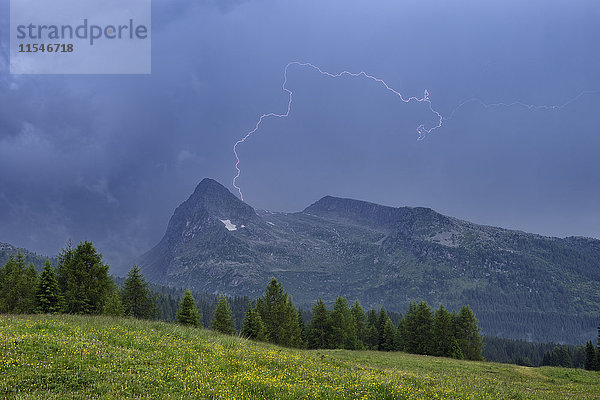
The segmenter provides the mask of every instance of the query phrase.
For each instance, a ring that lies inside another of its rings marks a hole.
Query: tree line
[[[123,287],[119,287],[108,274],[109,267],[102,260],[102,255],[98,253],[91,242],[85,241],[73,248],[70,244],[59,254],[57,267],[55,269],[47,259],[39,277],[33,265],[26,263],[24,256],[20,253],[9,258],[5,265],[0,268],[0,313],[56,313],[89,314],[128,315],[138,318],[152,318],[155,314],[155,305],[154,300],[138,267],[134,266],[130,271]]]
[[[22,253],[11,255],[6,263],[0,267],[0,313],[18,313],[22,314],[39,313],[102,314],[116,316],[128,316],[145,319],[159,319],[173,322],[177,317],[177,309],[181,307],[180,303],[181,296],[177,296],[178,290],[169,289],[167,295],[158,290],[153,291],[137,266],[132,267],[124,280],[119,279],[120,285],[108,274],[109,268],[102,260],[102,256],[95,248],[91,242],[85,241],[75,247],[70,243],[59,253],[56,268],[47,259],[39,276],[32,262],[28,263]],[[207,315],[198,314],[200,325],[209,327],[213,319],[217,301],[213,301],[215,296],[201,293],[202,298],[199,306]],[[245,312],[248,298],[231,298],[235,306],[234,319],[241,321]]]
[[[176,315],[181,301],[185,294],[185,290],[180,288],[161,286],[149,282],[148,287],[153,294],[156,304],[156,319],[167,322],[176,322],[177,317]],[[198,291],[190,291],[193,296],[200,318],[200,326],[210,328],[220,296],[215,294]],[[242,324],[248,306],[249,298],[245,296],[228,296],[228,300],[232,313],[234,323],[238,332],[241,328]],[[121,287],[124,283],[124,278],[115,278],[115,280]]]
[[[249,302],[240,335],[255,340],[264,341],[284,346],[317,349],[333,349],[399,351],[472,360],[482,360],[481,350],[482,341],[476,319],[471,309],[467,306],[462,307],[459,313],[450,312],[441,305],[434,313],[425,302],[411,303],[408,310],[395,325],[383,306],[378,311],[371,309],[366,313],[357,300],[350,306],[345,298],[339,296],[332,309],[328,309],[322,300],[317,301],[312,308],[312,318],[305,324],[301,311],[295,307],[291,298],[277,280],[273,278],[266,288],[264,295],[257,299],[254,305]],[[225,297],[219,301],[228,302]],[[214,329],[225,331],[213,325]],[[231,326],[229,322],[221,326]],[[235,332],[229,330],[225,333]]]
[[[22,254],[11,256],[6,264],[0,268],[0,313],[49,313],[102,314],[149,319],[161,319],[196,326],[205,326],[226,334],[239,334],[244,337],[290,347],[335,349],[396,351],[482,361],[482,340],[476,318],[469,306],[463,306],[458,313],[448,311],[441,305],[435,312],[424,302],[411,302],[406,314],[387,313],[384,307],[366,312],[357,300],[350,306],[345,298],[339,296],[331,310],[320,300],[313,305],[311,314],[295,307],[291,298],[275,278],[269,283],[264,294],[253,303],[249,299],[207,295],[198,303],[188,290],[181,296],[176,289],[162,288],[165,293],[153,291],[135,264],[119,286],[108,274],[108,267],[91,242],[81,242],[76,248],[69,244],[59,255],[56,269],[47,261],[39,276],[32,264],[27,264]],[[568,367],[584,367],[591,370],[600,370],[600,347],[596,348],[591,341],[584,346],[560,346],[549,344],[534,344],[504,339],[486,338],[488,359],[533,366],[548,365]]]
[[[585,346],[565,345],[561,345],[554,343],[544,343],[530,342],[522,340],[483,336],[483,349],[482,354],[486,360],[489,360],[502,363],[507,363],[531,367],[547,366],[558,366],[562,363],[577,368],[583,368],[585,359]],[[555,356],[561,352],[561,357]]]
[[[434,314],[426,303],[411,303],[408,311],[397,324],[393,323],[383,307],[379,311],[371,310],[366,313],[357,300],[350,308],[345,298],[339,297],[330,311],[321,300],[314,304],[312,319],[305,324],[300,310],[295,307],[291,298],[274,278],[268,285],[263,296],[248,304],[240,332],[241,336],[291,347],[320,348],[368,349],[387,351],[401,350],[414,353],[436,355],[476,360],[481,359],[481,339],[475,317],[469,307],[463,307],[458,314],[450,313],[442,305]],[[32,264],[27,265],[22,254],[13,255],[0,270],[0,313],[47,313],[102,314],[150,319],[157,317],[157,296],[150,291],[147,283],[137,266],[132,267],[121,289],[108,274],[109,268],[91,242],[85,241],[74,247],[70,244],[60,252],[56,269],[47,260],[39,277]],[[238,333],[228,299],[224,296],[219,296],[210,328],[228,334]],[[185,291],[176,313],[176,321],[200,327],[202,316],[190,291]]]

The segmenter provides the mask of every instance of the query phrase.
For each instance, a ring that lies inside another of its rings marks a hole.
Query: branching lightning
[[[237,150],[238,145],[245,142],[251,136],[258,131],[263,121],[268,118],[285,118],[289,116],[291,110],[293,98],[293,91],[287,87],[288,73],[289,67],[294,65],[304,67],[308,67],[315,70],[321,74],[328,77],[336,78],[344,76],[359,77],[363,77],[380,84],[387,90],[399,97],[402,102],[408,103],[413,101],[427,103],[430,110],[438,118],[438,123],[430,128],[426,128],[424,124],[417,126],[418,140],[422,139],[428,134],[442,126],[443,117],[440,113],[433,109],[429,96],[429,92],[425,89],[423,97],[419,98],[414,96],[406,98],[399,92],[388,85],[383,79],[370,75],[363,71],[356,73],[345,71],[334,74],[323,70],[317,66],[310,63],[305,63],[294,61],[287,64],[284,70],[284,80],[281,88],[288,94],[287,110],[284,114],[272,113],[261,114],[254,128],[234,144],[233,150],[236,160],[235,168],[237,172],[233,180],[233,186],[238,190],[241,201],[243,198],[243,194],[241,189],[237,184],[237,180],[241,174],[241,169],[239,168],[240,160]]]
[[[470,98],[460,103],[451,113],[449,117],[445,118],[446,121],[450,121],[454,116],[457,111],[467,104],[475,102],[479,104],[486,109],[500,107],[521,107],[530,110],[560,110],[575,102],[585,95],[595,94],[599,91],[584,91],[560,105],[538,105],[528,104],[518,101],[507,103],[502,102],[496,103],[486,103],[478,98]]]
[[[456,112],[467,104],[475,102],[486,108],[504,107],[508,108],[513,107],[520,107],[529,110],[560,110],[579,100],[582,96],[599,93],[600,91],[584,91],[560,105],[537,105],[524,103],[520,101],[516,101],[508,103],[501,102],[497,103],[486,103],[482,100],[478,98],[470,98],[462,102],[450,113],[449,117],[445,118],[437,111],[433,107],[429,97],[429,93],[426,89],[422,98],[414,97],[415,96],[406,98],[399,92],[388,85],[383,79],[370,75],[363,71],[356,73],[350,72],[345,70],[335,74],[323,70],[319,67],[313,64],[294,61],[286,65],[284,71],[284,77],[282,88],[288,95],[288,99],[286,112],[281,114],[272,112],[261,115],[253,129],[234,144],[233,151],[236,161],[235,166],[236,174],[232,181],[233,185],[238,191],[240,197],[243,201],[243,194],[241,188],[237,185],[237,181],[241,174],[239,154],[237,150],[239,145],[244,142],[259,130],[263,120],[270,118],[284,118],[288,117],[291,111],[293,96],[293,91],[287,87],[288,71],[291,66],[307,67],[312,69],[327,77],[336,78],[344,76],[357,77],[362,77],[373,81],[381,85],[387,90],[399,97],[403,103],[416,102],[427,103],[428,109],[437,117],[438,123],[427,129],[423,123],[417,127],[418,136],[417,140],[421,140],[428,134],[441,127],[443,121],[447,122],[453,119]]]

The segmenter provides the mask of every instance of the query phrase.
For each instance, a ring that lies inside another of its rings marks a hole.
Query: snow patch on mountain
[[[223,220],[220,219],[220,220],[225,226],[229,231],[234,231],[238,229],[234,223],[233,225],[229,219]]]

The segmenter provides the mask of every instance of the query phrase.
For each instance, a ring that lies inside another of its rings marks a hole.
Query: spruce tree
[[[396,338],[396,329],[390,318],[387,318],[383,328],[382,340],[379,346],[379,350],[384,351],[393,351],[397,349],[395,345],[397,341]]]
[[[564,367],[567,368],[572,368],[572,360],[570,355],[566,347],[567,346],[560,346],[555,348],[557,352],[558,357],[558,366]]]
[[[14,255],[10,255],[8,261],[0,269],[0,313],[13,313],[19,298],[19,285],[23,271],[23,269],[19,267],[19,271],[15,270],[18,268]],[[15,283],[17,275],[20,278]]]
[[[600,324],[597,329],[598,329],[598,333],[597,346],[595,362],[595,366],[594,370],[599,371],[600,371]]]
[[[297,310],[298,325],[300,333],[300,346],[298,347],[304,348],[307,346],[307,342],[308,342],[306,326],[305,326],[302,314],[300,307],[298,307]]]
[[[372,308],[367,314],[367,321],[365,330],[364,341],[365,347],[371,350],[377,350],[379,343],[379,331],[377,327],[378,323],[378,317],[377,312]]]
[[[22,312],[27,313],[33,313],[36,308],[36,290],[38,283],[38,279],[37,272],[33,264],[29,264],[26,268],[24,274],[22,285],[21,294]]]
[[[408,309],[401,320],[401,324],[403,331],[403,343],[404,345],[403,350],[409,353],[415,353],[418,346],[418,339],[414,334],[416,327],[416,302],[410,301]]]
[[[180,303],[179,308],[176,314],[176,318],[177,322],[184,325],[199,326],[200,322],[200,316],[197,309],[195,301],[190,291],[186,290],[182,299]]]
[[[113,287],[108,294],[104,305],[103,314],[118,317],[124,316],[124,311],[122,303],[122,297],[121,290],[114,284]]]
[[[383,342],[383,338],[384,328],[388,318],[389,318],[386,311],[384,306],[382,306],[379,311],[377,319],[377,330],[379,335],[378,338],[378,343],[380,347]]]
[[[450,340],[451,340],[450,346],[449,357],[456,359],[460,359],[460,360],[464,359],[464,356],[457,340],[453,335]]]
[[[433,318],[429,307],[424,301],[418,304],[411,302],[403,321],[404,333],[405,350],[410,353],[423,354],[431,354],[432,340]]]
[[[35,292],[37,285],[37,274],[32,264],[27,265],[23,254],[19,252],[16,257],[11,255],[5,265],[0,270],[1,291],[0,294],[0,313],[32,313],[35,309],[36,299]]]
[[[251,339],[261,341],[265,341],[265,334],[264,323],[263,323],[259,313],[252,306],[251,302],[249,302],[248,307],[243,323],[241,333],[242,336]]]
[[[456,338],[458,342],[465,359],[470,360],[483,360],[481,353],[482,341],[477,324],[477,320],[471,308],[467,305],[462,307],[456,319],[456,325],[455,330],[456,334]]]
[[[320,298],[313,306],[313,316],[309,326],[308,339],[308,347],[312,349],[327,348],[329,344],[329,339],[331,335],[331,323],[329,313],[323,301]]]
[[[354,318],[356,325],[357,347],[359,349],[364,349],[364,340],[366,324],[366,315],[363,309],[358,300],[356,300],[350,310]]]
[[[214,317],[212,322],[211,327],[215,331],[230,335],[235,333],[235,327],[233,322],[231,309],[228,302],[227,298],[224,296],[220,296],[215,310]]]
[[[452,348],[454,336],[454,328],[451,315],[444,307],[445,306],[441,305],[436,311],[433,318],[432,341],[432,354],[438,356],[451,357],[453,350]]]
[[[339,296],[336,301],[330,316],[331,322],[331,334],[329,347],[332,348],[356,349],[357,345],[356,330],[356,323],[345,298]]]
[[[136,318],[150,319],[154,316],[156,309],[155,301],[151,294],[146,281],[137,265],[134,265],[129,271],[127,277],[124,282],[124,287],[122,295],[122,302],[125,315],[132,316]]]
[[[289,336],[280,342],[282,345],[294,347],[303,347],[301,328],[299,323],[299,319],[297,310],[292,300],[291,296],[287,296],[284,311],[285,318],[284,319],[283,329],[282,333],[285,335],[286,332]]]
[[[4,265],[0,266],[0,314],[6,312],[5,308],[6,298],[7,291],[5,286],[5,278],[7,267],[7,263],[12,262],[11,260],[12,256],[10,256],[8,261]]]
[[[111,289],[112,281],[108,274],[109,266],[103,263],[101,256],[90,241],[81,242],[74,250],[70,245],[59,254],[59,261],[57,269],[57,277],[65,302],[66,313],[87,314],[99,313],[103,310],[104,302]]]
[[[596,370],[596,368],[598,360],[598,356],[595,348],[591,340],[586,343],[586,355],[585,364],[584,366],[586,370]]]
[[[277,343],[280,329],[279,325],[282,319],[281,312],[281,305],[285,300],[285,294],[282,286],[274,277],[268,285],[263,296],[258,299],[257,298],[256,307],[265,325],[265,331],[268,341],[275,343]]]
[[[419,354],[431,354],[432,344],[433,318],[431,310],[429,306],[426,302],[423,301],[418,304],[417,309],[417,316],[418,320],[417,325],[417,330],[416,335],[420,338],[418,347],[417,352]]]
[[[63,307],[63,299],[55,274],[54,269],[51,265],[49,260],[47,258],[36,289],[37,311],[44,313],[58,313],[62,311]]]
[[[256,300],[256,308],[260,315],[262,320],[265,325],[265,333],[268,341],[279,345],[297,347],[302,345],[301,333],[296,309],[291,298],[287,294],[280,283],[274,277],[268,285],[263,296]]]
[[[404,351],[405,349],[405,343],[404,330],[405,332],[404,323],[404,318],[401,318],[396,328],[395,341],[395,348],[399,351]]]
[[[543,366],[559,366],[559,360],[557,348],[556,346],[552,351],[548,351],[544,353],[541,364]]]
[[[375,325],[373,324],[369,324],[366,329],[365,332],[365,347],[369,350],[378,350],[379,346],[379,334],[377,329]]]

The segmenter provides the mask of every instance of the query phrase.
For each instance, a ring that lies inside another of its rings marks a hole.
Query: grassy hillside
[[[12,316],[2,315],[0,321],[0,398],[36,399],[67,398],[147,398],[298,399],[322,398],[327,399],[484,399],[591,399],[600,397],[600,373],[551,367],[535,369],[494,363],[461,361],[396,353],[292,350],[221,335],[209,331],[156,322],[100,317],[65,316]]]

